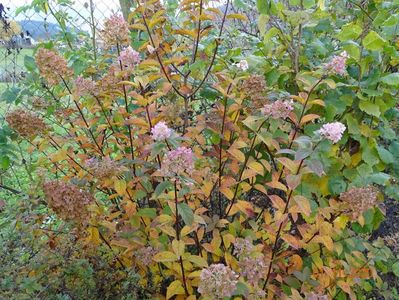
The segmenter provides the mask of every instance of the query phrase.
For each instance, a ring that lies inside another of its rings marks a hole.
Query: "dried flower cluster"
[[[384,242],[396,253],[398,253],[399,251],[399,232],[395,232],[391,234],[384,237],[383,238]]]
[[[347,203],[353,219],[357,219],[361,214],[369,209],[374,207],[378,205],[378,201],[377,197],[379,192],[378,189],[372,186],[368,186],[366,187],[356,188],[352,188],[347,191],[340,194],[339,198],[343,201]]]
[[[43,184],[43,190],[45,195],[48,202],[49,207],[61,218],[65,220],[73,220],[82,222],[87,216],[87,206],[93,202],[94,202],[94,197],[90,193],[83,190],[77,186],[72,184],[67,183],[62,181],[55,180],[53,181],[48,181]]]
[[[37,96],[33,96],[31,100],[31,104],[33,108],[39,110],[46,109],[49,105],[49,104],[44,98]]]
[[[212,299],[221,299],[225,297],[229,297],[233,295],[238,281],[238,275],[228,267],[222,264],[212,264],[207,268],[203,269],[200,275],[200,281],[198,291],[204,296],[210,297]]]
[[[349,57],[349,56],[346,51],[343,51],[340,55],[336,55],[332,57],[331,61],[329,63],[325,64],[325,69],[330,72],[340,75],[345,75],[346,73],[346,62]]]
[[[130,37],[130,33],[129,29],[128,24],[125,20],[122,15],[118,14],[113,14],[110,18],[106,20],[104,24],[104,28],[102,32],[102,37],[106,46],[109,48],[117,46],[121,47],[129,45]]]
[[[239,238],[237,238],[234,244],[234,249],[233,254],[239,257],[243,255],[247,255],[253,250],[253,246],[251,241],[247,239]]]
[[[183,176],[187,174],[192,174],[194,168],[193,153],[191,149],[184,147],[180,147],[176,149],[169,151],[165,156],[162,163],[161,173],[165,176],[172,177],[179,176]]]
[[[247,79],[245,80],[242,86],[242,89],[245,94],[249,97],[253,103],[252,104],[255,108],[259,108],[263,106],[265,104],[266,98],[264,94],[265,94],[266,88],[266,83],[264,77],[259,75],[252,75]]]
[[[107,179],[111,179],[112,176],[115,176],[121,173],[124,169],[119,163],[112,160],[108,157],[106,157],[100,160],[96,158],[92,158],[88,159],[85,163],[88,169],[93,175],[95,177],[98,179],[102,180]]]
[[[157,250],[150,246],[146,246],[148,247],[143,247],[136,250],[134,253],[135,258],[142,264],[146,266],[150,265],[153,261],[153,257],[159,252]]]
[[[96,85],[94,81],[90,79],[85,78],[81,76],[78,76],[75,81],[75,89],[74,91],[77,97],[81,97],[87,95],[95,94],[96,92]]]
[[[246,278],[249,284],[250,284],[254,287],[258,286],[260,280],[264,278],[267,271],[267,265],[265,264],[264,257],[263,255],[260,255],[256,257],[248,256],[244,256],[240,258],[239,265],[241,269],[241,270],[240,274]]]
[[[154,141],[163,141],[171,137],[173,133],[173,130],[168,127],[165,122],[161,121],[162,122],[157,123],[151,130],[152,137]]]
[[[133,70],[136,65],[140,63],[140,54],[136,51],[130,46],[129,46],[123,50],[120,54],[118,58],[119,63],[120,63],[124,70],[131,71]]]
[[[293,109],[294,109],[292,101],[284,100],[278,100],[268,104],[264,105],[264,106],[261,110],[262,114],[266,116],[266,117],[270,117],[274,119],[283,119],[287,118]]]
[[[26,138],[30,138],[35,136],[45,131],[46,129],[46,125],[42,119],[38,116],[30,112],[26,111],[22,109],[16,109],[6,115],[6,120],[11,128],[17,132],[21,136]]]
[[[341,140],[342,136],[346,129],[345,125],[339,122],[334,122],[332,123],[328,123],[323,125],[318,131],[319,134],[325,138],[331,141],[335,144]]]
[[[50,85],[55,85],[59,83],[64,79],[68,78],[72,75],[72,71],[68,68],[66,60],[55,51],[46,49],[41,47],[37,52],[35,58],[40,74]]]
[[[4,42],[6,42],[10,40],[14,37],[22,33],[22,29],[18,22],[17,22],[13,20],[10,20],[5,22],[0,22],[0,40]]]

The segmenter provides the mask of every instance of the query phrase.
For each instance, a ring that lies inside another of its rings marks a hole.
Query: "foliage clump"
[[[397,260],[381,240],[369,241],[370,236],[383,220],[380,202],[384,195],[399,198],[396,180],[399,174],[395,161],[399,156],[399,144],[393,124],[399,114],[396,97],[398,82],[397,62],[399,58],[392,27],[397,21],[384,22],[384,17],[399,9],[398,4],[369,3],[366,10],[318,1],[257,1],[257,31],[244,26],[249,16],[231,11],[231,6],[254,12],[251,3],[228,3],[216,8],[206,1],[189,0],[170,3],[149,0],[135,4],[128,19],[116,14],[105,21],[98,41],[87,35],[79,49],[68,47],[77,37],[67,33],[58,43],[44,43],[37,48],[36,59],[26,59],[30,71],[17,96],[19,102],[34,107],[28,98],[43,96],[49,105],[41,107],[47,133],[28,140],[29,151],[36,156],[31,169],[45,168],[44,181],[31,179],[47,200],[35,223],[41,236],[51,245],[63,245],[64,240],[45,233],[66,226],[68,234],[79,228],[75,258],[83,257],[86,265],[75,273],[78,282],[82,269],[88,270],[87,257],[99,255],[106,270],[96,274],[127,284],[131,273],[141,295],[170,299],[219,299],[235,297],[245,299],[363,299],[375,288],[389,294],[379,272],[396,272],[393,262]]]

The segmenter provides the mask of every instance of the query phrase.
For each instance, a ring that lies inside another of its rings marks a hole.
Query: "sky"
[[[105,17],[110,16],[114,12],[118,11],[120,7],[119,4],[119,0],[93,0],[95,7],[95,17],[101,24]],[[5,7],[10,7],[10,17],[11,17],[17,20],[31,19],[34,20],[43,20],[44,16],[32,11],[27,12],[25,15],[20,15],[16,17],[12,14],[14,13],[16,8],[31,3],[31,0],[0,0],[0,3],[3,3]],[[90,16],[89,10],[84,7],[85,2],[90,2],[87,0],[75,0],[74,8],[82,15],[87,18]],[[70,10],[70,15],[74,18],[79,19],[78,14]],[[55,21],[50,18],[46,20],[53,23]],[[86,27],[83,23],[82,26]]]

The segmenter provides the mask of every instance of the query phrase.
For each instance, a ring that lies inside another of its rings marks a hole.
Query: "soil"
[[[378,229],[373,234],[371,239],[375,239],[379,237],[383,238],[389,236],[391,236],[396,233],[399,233],[399,202],[391,199],[387,199],[384,203],[385,208],[386,212],[386,217]],[[389,274],[381,274],[381,278],[387,283],[388,283],[389,289],[397,288],[395,289],[399,292],[399,278],[390,272]],[[393,246],[388,245],[394,252],[396,256],[399,256],[398,245],[399,247],[399,240],[395,241],[396,247],[396,252]],[[384,299],[384,297],[375,293],[374,294],[372,299],[380,300]]]

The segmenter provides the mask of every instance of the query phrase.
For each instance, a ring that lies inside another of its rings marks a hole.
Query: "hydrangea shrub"
[[[183,299],[234,299],[357,299],[373,289],[383,288],[379,266],[390,266],[390,250],[379,240],[370,243],[368,236],[383,220],[383,212],[380,207],[384,193],[395,198],[398,193],[394,163],[399,151],[393,120],[398,114],[395,98],[399,75],[396,71],[398,56],[392,27],[397,21],[383,18],[399,7],[394,3],[370,2],[359,8],[348,2],[329,3],[322,1],[257,1],[258,31],[253,35],[231,24],[248,22],[245,15],[232,12],[231,7],[246,8],[244,3],[228,2],[217,8],[206,1],[182,1],[177,3],[149,0],[136,3],[128,20],[117,14],[106,20],[100,35],[101,43],[84,44],[81,49],[59,49],[54,43],[39,46],[20,97],[27,107],[33,107],[29,100],[41,96],[48,105],[36,112],[11,112],[7,118],[10,127],[28,141],[39,158],[37,164],[48,170],[39,183],[51,213],[79,228],[79,238],[89,245],[106,248],[116,268],[138,271],[141,286],[151,286],[153,297]],[[243,39],[250,50],[236,47]]]

